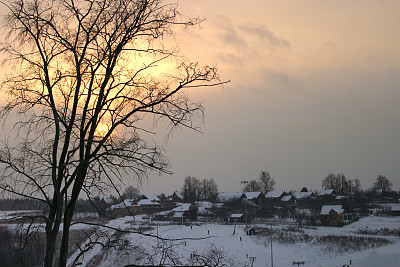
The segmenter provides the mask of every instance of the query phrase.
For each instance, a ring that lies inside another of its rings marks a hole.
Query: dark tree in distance
[[[274,190],[275,183],[276,183],[274,179],[271,176],[269,172],[263,171],[260,174],[259,180],[259,184],[262,192],[264,194],[268,193],[270,191]]]
[[[392,186],[392,182],[387,179],[385,175],[378,175],[376,179],[376,180],[373,185],[373,189],[377,190],[378,189],[382,190],[382,192],[387,192],[391,191]]]
[[[200,187],[200,189],[201,195],[199,200],[215,200],[218,195],[218,186],[215,181],[215,180],[211,178],[210,180],[205,179],[201,180]]]
[[[139,198],[140,194],[140,190],[137,188],[131,185],[124,190],[123,197],[126,199],[135,199]]]
[[[189,202],[190,203],[195,201],[198,200],[198,197],[200,193],[200,181],[198,178],[191,176],[187,176],[184,180],[184,184],[182,188],[183,201],[185,202]]]
[[[156,134],[154,128],[147,128],[140,122],[149,117],[157,121],[164,119],[169,122],[172,128],[179,126],[198,130],[193,121],[194,117],[203,115],[203,106],[190,101],[184,91],[189,88],[221,84],[215,68],[189,62],[177,54],[175,50],[166,48],[164,40],[173,34],[176,25],[192,26],[200,21],[191,19],[179,20],[176,4],[165,3],[159,0],[14,0],[1,3],[8,8],[5,24],[7,35],[6,42],[1,44],[1,51],[5,54],[12,69],[0,88],[9,96],[7,103],[1,110],[2,118],[18,116],[16,126],[21,134],[19,145],[4,143],[0,152],[0,162],[2,166],[0,189],[18,196],[41,201],[49,207],[49,213],[43,217],[46,235],[45,267],[53,266],[56,240],[61,229],[61,241],[58,266],[66,266],[71,222],[74,214],[76,202],[81,193],[91,198],[95,190],[105,191],[112,186],[118,191],[118,181],[133,175],[138,179],[144,179],[149,170],[170,173],[162,147],[144,140],[145,134]],[[177,68],[156,69],[165,61],[177,63]]]
[[[334,189],[337,194],[340,194],[345,195],[350,193],[352,189],[352,185],[353,181],[351,179],[347,179],[344,175],[339,173],[335,175],[335,174],[330,173],[329,175],[322,180],[322,188],[325,189]],[[359,188],[359,183],[355,185],[354,184],[354,188]]]
[[[256,180],[250,180],[247,184],[243,189],[243,192],[256,192],[261,191],[261,187],[260,183]]]

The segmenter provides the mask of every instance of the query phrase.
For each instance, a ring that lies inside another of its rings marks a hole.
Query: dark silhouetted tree
[[[49,212],[44,218],[46,237],[45,267],[53,266],[57,237],[61,234],[58,266],[66,266],[71,222],[74,214],[76,202],[81,193],[92,199],[94,191],[105,192],[109,188],[116,187],[116,181],[131,177],[145,179],[149,170],[170,173],[163,149],[153,142],[148,142],[146,136],[157,133],[151,123],[141,123],[145,119],[168,122],[171,129],[177,126],[197,130],[193,118],[203,116],[202,104],[191,102],[184,90],[205,85],[212,86],[220,83],[215,68],[190,62],[178,54],[175,45],[169,45],[166,40],[173,35],[177,26],[189,27],[198,23],[197,19],[187,19],[179,15],[176,4],[155,0],[11,0],[3,3],[9,11],[5,19],[7,38],[0,46],[9,63],[10,71],[2,83],[1,91],[8,94],[7,104],[1,110],[2,119],[10,118],[15,122],[21,137],[12,144],[6,143],[1,147],[0,160],[2,171],[0,189],[18,196],[42,201],[48,206]]]
[[[382,175],[378,175],[376,179],[376,180],[373,185],[373,189],[379,189],[383,191],[383,192],[387,192],[391,191],[392,186],[392,182],[387,179],[386,176]]]
[[[261,191],[261,187],[259,181],[255,180],[250,180],[243,189],[243,192],[256,192]]]
[[[263,171],[260,173],[259,182],[258,180],[262,193],[264,194],[268,193],[270,191],[274,190],[275,182],[275,180],[271,177],[269,172]]]

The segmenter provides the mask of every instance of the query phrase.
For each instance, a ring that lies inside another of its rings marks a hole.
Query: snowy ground
[[[400,266],[400,236],[386,236],[376,233],[372,235],[360,234],[359,230],[366,229],[371,231],[384,229],[395,230],[400,230],[400,217],[379,217],[371,216],[341,228],[329,227],[322,227],[310,229],[302,229],[303,234],[313,236],[320,236],[329,235],[380,238],[390,240],[390,244],[378,247],[368,248],[358,251],[351,250],[338,252],[334,249],[329,249],[325,246],[319,246],[305,242],[298,242],[285,244],[272,240],[273,266],[293,266],[294,261],[304,261],[305,264],[299,266],[343,266],[351,262],[353,266],[361,267],[376,266]],[[239,261],[250,265],[250,259],[255,258],[254,267],[271,266],[271,245],[269,237],[259,236],[249,236],[245,234],[243,225],[237,226],[229,225],[206,224],[189,226],[160,224],[147,233],[157,234],[161,237],[176,240],[169,243],[173,252],[182,260],[189,259],[194,250],[201,253],[212,246],[223,251]],[[138,253],[128,249],[110,249],[106,250],[98,246],[86,254],[82,266],[122,266],[135,263]],[[130,240],[130,246],[141,246],[147,254],[166,243],[152,237],[148,237],[135,234],[125,234],[124,237]],[[131,227],[132,219],[128,217],[109,222],[110,226],[126,228]],[[274,226],[275,230],[281,226]],[[198,238],[205,238],[200,240],[194,240]]]

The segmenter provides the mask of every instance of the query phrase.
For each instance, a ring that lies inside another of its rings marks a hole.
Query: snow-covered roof
[[[265,197],[268,198],[278,198],[282,197],[282,195],[286,192],[282,190],[274,190],[276,191],[271,191],[266,194]]]
[[[160,204],[154,200],[147,199],[143,199],[141,200],[140,200],[137,204],[141,206],[147,205],[146,206],[152,205],[155,206],[159,206]]]
[[[182,212],[189,211],[191,206],[191,204],[189,203],[182,203],[177,207],[172,210],[173,211],[178,212]]]
[[[204,207],[198,207],[197,214],[200,215],[213,215],[213,212],[212,212],[208,210]]]
[[[304,199],[311,198],[313,196],[313,192],[296,192],[292,195],[297,199]]]
[[[174,193],[178,198],[183,199],[183,197],[182,193],[178,191],[174,191]]]
[[[254,199],[258,198],[261,194],[262,196],[262,192],[244,192],[245,195],[248,200]]]
[[[233,218],[240,218],[244,215],[242,214],[232,214],[228,217]]]
[[[115,205],[112,205],[110,208],[111,210],[123,208],[129,207],[134,205],[135,200],[133,199],[125,199],[124,201]]]
[[[392,205],[391,210],[393,211],[397,211],[395,212],[400,211],[400,205],[396,204]]]
[[[350,197],[348,196],[336,196],[335,200],[340,200],[347,199]]]
[[[198,207],[212,208],[213,204],[211,202],[205,201],[199,201],[195,202],[195,205]]]
[[[287,202],[291,200],[292,200],[293,196],[291,195],[287,196],[283,196],[281,199],[282,202]]]
[[[232,200],[241,198],[242,197],[246,195],[242,192],[222,192],[220,193],[219,193],[218,197],[217,197],[219,201],[224,202],[232,201]]]
[[[317,196],[329,196],[333,194],[334,193],[334,189],[326,189],[328,190],[323,190],[319,193],[318,194]]]
[[[157,195],[153,194],[143,194],[142,197],[142,199],[154,200],[155,201],[160,201],[160,200]]]
[[[325,205],[327,206],[322,206],[320,215],[329,215],[330,211],[333,210],[338,214],[342,213],[343,211],[344,213],[344,208],[343,210],[342,205]]]

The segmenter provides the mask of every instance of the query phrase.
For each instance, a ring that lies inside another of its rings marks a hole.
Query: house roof
[[[129,207],[134,205],[135,200],[133,199],[125,199],[125,200],[115,205],[112,205],[110,208],[111,210],[124,208]]]
[[[262,192],[244,192],[245,195],[248,200],[249,198],[249,200],[257,198],[261,195],[262,195]]]
[[[396,211],[396,212],[400,211],[400,204],[396,204],[392,205],[391,209],[392,211]]]
[[[305,199],[310,198],[314,195],[313,192],[296,192],[292,195],[297,199]]]
[[[265,197],[268,198],[278,198],[283,197],[281,196],[285,194],[285,191],[283,190],[274,190],[276,191],[271,191],[266,194]]]
[[[197,211],[197,214],[200,215],[213,215],[214,213],[208,210],[204,207],[199,207]]]
[[[282,202],[287,202],[293,199],[294,197],[291,195],[287,196],[283,196],[281,199]]]
[[[213,204],[211,202],[205,201],[199,201],[195,202],[195,205],[198,207],[212,208]]]
[[[141,206],[145,206],[144,205],[148,206],[150,205],[155,206],[159,206],[160,204],[154,200],[147,199],[143,199],[141,200],[137,203],[137,204]]]
[[[334,189],[326,189],[328,190],[322,190],[319,194],[318,192],[317,196],[329,196],[333,194],[334,193]]]
[[[178,198],[183,199],[183,197],[182,193],[178,191],[174,191],[174,193]]]
[[[342,205],[325,205],[327,206],[322,206],[320,215],[329,215],[330,211],[332,210],[336,212],[338,214],[342,213],[343,211],[344,213],[344,208],[343,210]]]
[[[191,204],[189,203],[182,203],[177,207],[172,210],[173,211],[178,212],[182,212],[189,211],[191,206]]]
[[[142,199],[147,199],[156,201],[160,201],[160,200],[157,195],[153,194],[143,194],[142,197]]]
[[[238,199],[246,196],[245,195],[243,192],[222,192],[220,193],[219,193],[218,197],[217,197],[219,201],[224,202],[233,201],[231,200]]]
[[[233,218],[240,218],[244,215],[242,214],[232,214],[228,217]]]

